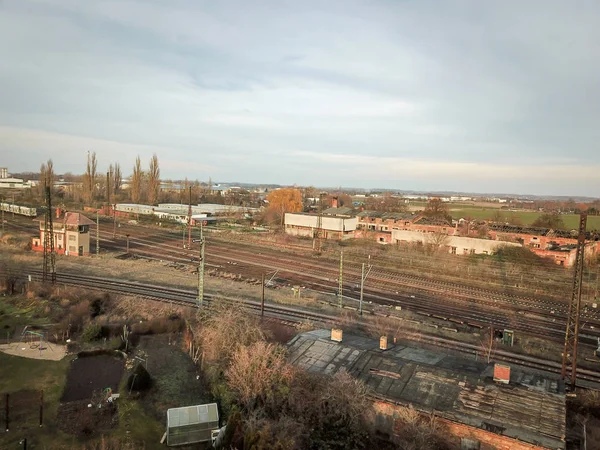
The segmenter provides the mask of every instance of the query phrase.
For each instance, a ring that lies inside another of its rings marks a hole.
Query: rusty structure
[[[46,208],[44,224],[43,262],[43,282],[51,281],[54,284],[56,280],[55,261],[54,240],[53,224],[51,200],[51,190],[49,186],[45,186],[46,202]]]
[[[587,218],[587,213],[580,213],[580,218],[579,229],[576,252],[576,258],[574,268],[574,273],[571,296],[569,304],[562,364],[561,376],[566,382],[568,375],[571,387],[575,387],[576,377],[578,343],[580,320],[581,297],[582,291],[585,249]]]
[[[192,225],[192,190],[191,185],[189,188],[189,194],[188,215],[187,221],[188,235],[188,249],[192,248],[191,247],[192,239],[191,235]]]
[[[326,193],[321,192],[319,195],[319,202],[318,209],[317,222],[316,226],[314,230],[313,239],[313,248],[316,252],[320,252],[322,247],[322,240],[324,236],[323,223],[323,199]]]

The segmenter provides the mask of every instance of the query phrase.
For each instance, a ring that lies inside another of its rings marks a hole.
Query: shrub
[[[152,379],[149,373],[141,363],[138,363],[134,370],[130,375],[128,379],[127,386],[129,390],[141,391],[149,389],[152,385]]]
[[[86,327],[82,333],[81,337],[82,341],[86,342],[90,342],[94,341],[98,339],[102,336],[102,327],[97,324],[91,324]]]

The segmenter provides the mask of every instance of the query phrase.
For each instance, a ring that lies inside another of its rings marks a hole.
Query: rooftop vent
[[[331,333],[331,340],[337,342],[342,342],[342,339],[343,333],[342,329],[338,329],[332,328]]]
[[[494,370],[493,381],[508,384],[510,380],[510,366],[501,364],[494,364]]]
[[[380,341],[379,348],[381,350],[386,350],[389,348],[388,345],[388,339],[387,335],[385,335],[380,337]]]

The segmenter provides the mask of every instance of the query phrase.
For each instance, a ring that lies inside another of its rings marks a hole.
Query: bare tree
[[[254,343],[265,339],[265,334],[261,329],[257,319],[233,307],[221,306],[214,313],[203,320],[202,326],[194,330],[195,346],[200,352],[193,355],[196,363],[201,358],[222,366],[226,366],[238,345],[248,346]]]
[[[153,155],[150,161],[148,176],[148,202],[152,205],[158,202],[159,195],[160,191],[160,172],[158,159],[156,154]]]
[[[429,200],[423,212],[424,216],[441,220],[445,220],[450,223],[452,222],[452,218],[449,212],[447,204],[442,201],[441,199],[436,197]]]
[[[494,338],[493,327],[490,327],[482,336],[480,341],[479,350],[482,357],[486,360],[489,365],[491,359],[494,355],[497,347],[497,344]]]
[[[122,184],[122,175],[119,162],[115,162],[114,166],[113,179],[113,191],[116,195],[120,191]]]
[[[42,163],[40,167],[39,184],[38,182],[37,191],[38,195],[43,198],[45,194],[45,187],[48,186],[53,189],[55,178],[53,167],[53,162],[50,158],[46,163]]]
[[[97,165],[96,152],[89,153],[88,151],[87,160],[86,171],[84,175],[83,188],[84,200],[88,202],[92,201],[94,197],[96,189]]]
[[[40,198],[43,198],[45,190],[45,184],[47,168],[46,163],[42,163],[40,167],[40,172],[39,181],[37,187],[37,193]]]
[[[260,340],[249,346],[240,346],[233,356],[229,367],[226,372],[226,377],[230,388],[237,394],[237,398],[247,411],[257,406],[271,405],[279,401],[284,396],[284,391],[288,391],[294,374],[294,368],[286,362],[284,351],[279,347]]]
[[[427,235],[428,242],[434,251],[445,250],[446,247],[449,241],[449,237],[447,233],[440,231],[436,231]]]
[[[134,167],[131,179],[131,199],[133,203],[137,203],[141,201],[142,189],[142,183],[143,175],[141,167],[141,160],[138,154]]]

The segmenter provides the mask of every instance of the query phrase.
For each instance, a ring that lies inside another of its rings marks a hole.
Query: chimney
[[[331,340],[337,342],[342,342],[342,339],[343,333],[342,329],[338,329],[332,328],[331,333]]]
[[[8,178],[8,174],[7,169],[6,167],[1,167],[0,170],[0,179],[4,179]]]
[[[56,210],[56,219],[59,219],[61,216],[62,212],[61,208],[57,207]]]
[[[494,364],[494,371],[493,380],[500,383],[509,384],[510,380],[510,370],[511,372],[510,366],[502,364]]]
[[[382,350],[387,350],[388,348],[388,338],[386,334],[385,336],[381,336],[380,339],[379,349]]]
[[[338,197],[333,196],[331,200],[331,207],[333,208],[337,208],[338,206]]]

